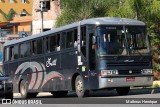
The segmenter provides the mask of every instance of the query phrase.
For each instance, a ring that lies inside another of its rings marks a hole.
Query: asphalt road
[[[19,99],[19,96],[15,96],[14,103],[17,105],[0,105],[0,107],[14,107],[21,106],[16,104],[18,104],[25,103],[23,104],[34,103],[43,104],[38,106],[36,105],[33,106],[36,107],[44,106],[44,104],[50,104],[49,105],[45,105],[45,107],[49,107],[54,105],[54,107],[71,107],[75,106],[75,105],[80,107],[83,103],[84,104],[83,107],[101,107],[102,106],[107,107],[104,105],[109,104],[118,104],[118,107],[121,107],[120,104],[147,104],[147,106],[151,104],[154,104],[154,106],[158,105],[157,107],[160,105],[160,88],[157,89],[132,89],[128,95],[123,96],[119,96],[116,92],[115,90],[105,91],[101,91],[91,92],[90,96],[85,98],[77,98],[76,94],[74,92],[70,92],[65,98],[53,98],[53,96],[49,93],[44,94],[44,93],[38,95],[37,98],[25,99]],[[23,107],[27,107],[27,105],[23,105]],[[124,105],[123,107],[125,107]],[[88,106],[89,105],[91,106]]]

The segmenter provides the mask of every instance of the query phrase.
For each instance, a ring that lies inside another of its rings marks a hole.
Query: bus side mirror
[[[92,36],[92,44],[96,44],[96,36]]]

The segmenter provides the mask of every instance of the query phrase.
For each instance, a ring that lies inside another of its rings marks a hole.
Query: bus
[[[62,97],[66,96],[70,92],[75,91],[78,97],[84,97],[88,96],[91,91],[106,89],[115,89],[119,95],[126,95],[130,92],[130,87],[138,87],[151,86],[153,82],[152,65],[152,59],[149,38],[146,33],[146,26],[144,22],[132,19],[111,17],[104,17],[100,18],[95,18],[87,19],[64,26],[57,28],[31,36],[26,37],[18,39],[7,41],[4,45],[4,58],[3,56],[4,71],[5,75],[9,75],[13,80],[13,86],[14,92],[19,92],[22,98],[36,97],[39,92],[48,92],[52,93],[54,97]]]

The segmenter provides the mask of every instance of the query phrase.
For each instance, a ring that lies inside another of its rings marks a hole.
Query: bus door
[[[89,74],[88,72],[89,76],[89,79],[90,89],[97,89],[98,85],[98,73],[96,69],[96,44],[93,44],[93,37],[95,37],[94,33],[90,33],[92,32],[88,33],[88,37],[87,35],[88,39],[87,39],[89,42],[88,47],[87,52],[88,50],[87,54],[88,53],[87,57],[88,61],[87,60],[89,68]]]

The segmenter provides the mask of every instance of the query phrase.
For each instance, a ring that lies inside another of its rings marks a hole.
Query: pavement
[[[131,88],[130,94],[153,94],[160,93],[160,88],[133,88],[132,90]],[[106,90],[107,91],[103,90],[105,91],[99,90],[101,91],[96,91],[98,92],[94,91],[96,92],[91,91],[91,94],[97,95],[102,94],[108,92],[106,93],[110,93],[114,94],[115,92],[114,91],[110,91]],[[53,95],[49,92],[41,92],[36,96],[39,97],[51,96]],[[21,97],[20,93],[14,93],[14,98],[20,98]],[[69,95],[71,95],[75,94],[75,92],[70,92]]]

